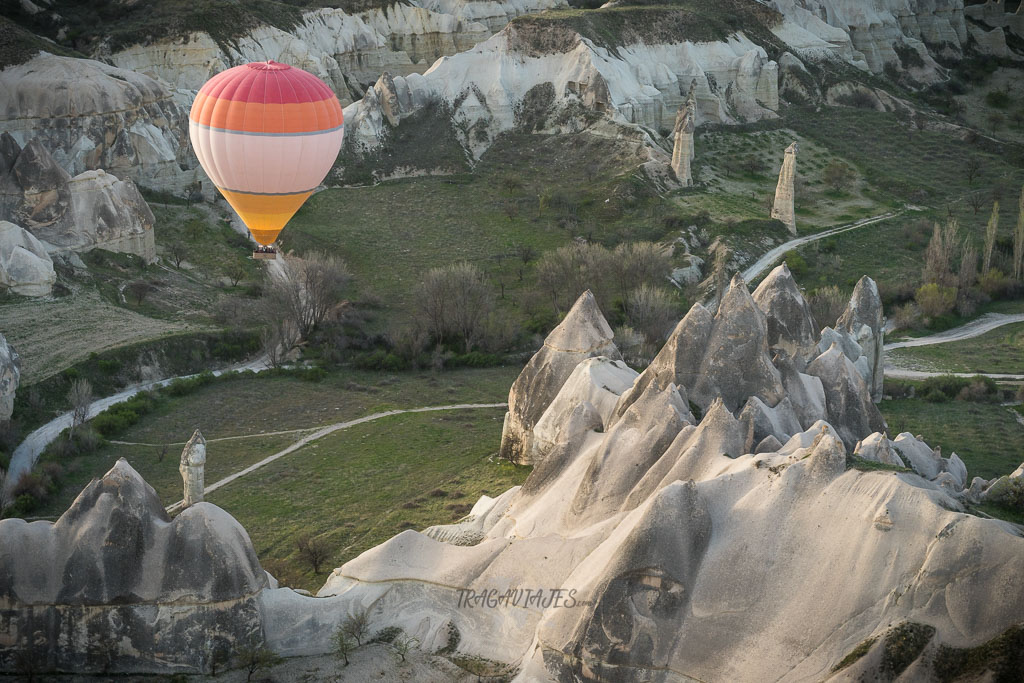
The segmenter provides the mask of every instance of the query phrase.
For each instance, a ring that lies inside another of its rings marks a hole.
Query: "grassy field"
[[[286,250],[326,249],[340,255],[349,265],[361,296],[372,296],[382,302],[386,314],[400,319],[409,314],[414,290],[428,269],[460,261],[473,262],[486,273],[504,313],[518,317],[528,289],[532,286],[535,260],[541,253],[569,243],[576,236],[613,245],[625,240],[658,239],[666,233],[666,218],[680,213],[671,202],[656,195],[646,182],[632,174],[639,163],[635,145],[615,142],[587,133],[559,136],[506,133],[498,138],[471,174],[397,179],[371,186],[330,189],[314,195],[300,210],[281,239]],[[522,250],[531,252],[524,260]]]
[[[1024,374],[1024,323],[1001,327],[973,339],[945,344],[898,349],[887,354],[902,367],[937,368],[944,371],[992,373]]]
[[[977,475],[987,479],[1008,474],[1024,461],[1024,425],[1019,424],[1010,410],[997,404],[956,401],[934,403],[919,399],[895,399],[882,402],[879,406],[888,423],[890,436],[906,431],[922,436],[931,447],[941,446],[945,457],[955,451],[967,466],[969,479]]]
[[[462,518],[481,494],[496,495],[524,480],[530,469],[496,461],[503,416],[502,409],[486,409],[437,414],[398,415],[333,434],[211,494],[209,500],[230,512],[247,528],[262,563],[285,584],[315,590],[321,586],[330,570],[407,528],[417,529]],[[318,576],[297,556],[296,539],[306,532],[326,542],[330,556]]]
[[[340,369],[316,384],[290,376],[245,375],[214,382],[186,396],[165,398],[153,412],[118,437],[117,441],[148,445],[105,445],[92,454],[61,462],[67,471],[61,491],[33,514],[39,516],[58,516],[92,478],[103,475],[119,457],[125,457],[154,487],[167,505],[181,497],[181,481],[177,469],[182,445],[198,426],[207,439],[315,428],[391,409],[462,403],[498,403],[507,400],[508,389],[520,370],[514,366],[433,373],[407,373],[400,376]],[[206,482],[213,482],[271,454],[299,439],[303,434],[296,434],[216,441],[209,443]],[[165,444],[168,452],[160,459]]]

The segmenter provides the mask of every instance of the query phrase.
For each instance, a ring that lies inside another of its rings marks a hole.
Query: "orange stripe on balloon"
[[[315,132],[337,128],[343,124],[343,112],[336,97],[315,102],[266,104],[223,99],[200,93],[196,97],[190,112],[190,120],[198,124],[221,130],[243,132],[281,134]]]
[[[249,228],[257,242],[266,246],[272,243],[288,221],[312,193],[312,191],[278,195],[264,195],[239,192],[218,188],[221,193]]]

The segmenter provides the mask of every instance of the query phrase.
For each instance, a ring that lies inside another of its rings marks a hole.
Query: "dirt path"
[[[72,425],[72,413],[69,411],[48,422],[31,433],[17,446],[11,457],[6,479],[6,488],[9,492],[25,472],[31,471],[43,450],[65,429]],[[177,379],[191,378],[196,375],[180,376],[132,386],[111,396],[94,401],[89,407],[88,419],[92,418],[113,405],[130,398],[140,392],[167,385]],[[226,372],[240,370],[248,370],[259,372],[268,368],[265,358],[261,357],[251,362],[212,372],[216,377]]]
[[[743,279],[749,283],[774,264],[786,253],[800,246],[838,234],[884,221],[902,215],[904,211],[889,212],[863,219],[858,221],[833,228],[817,233],[793,239],[767,252],[752,265],[742,272]]]
[[[314,432],[299,439],[284,449],[265,458],[243,469],[205,487],[204,493],[208,494],[281,458],[292,453],[314,441],[318,440],[337,431],[391,416],[403,414],[458,410],[496,408],[506,407],[508,403],[494,403],[490,404],[457,404],[392,410],[376,413],[355,419],[326,426],[318,429]],[[184,501],[181,500],[167,507],[167,512],[172,513],[178,510]]]
[[[1024,314],[987,313],[961,326],[935,334],[909,340],[885,344],[886,351],[960,341],[977,337],[1005,325],[1024,322]],[[968,377],[981,376],[1004,381],[1024,381],[1024,375],[1004,373],[974,373],[931,371],[919,370],[897,364],[891,356],[886,356],[885,376],[896,379],[921,380],[939,376],[947,376]]]
[[[909,340],[885,344],[885,351],[958,341],[973,338],[1005,325],[1024,322],[1024,314],[987,313],[974,320],[955,328],[931,335]]]

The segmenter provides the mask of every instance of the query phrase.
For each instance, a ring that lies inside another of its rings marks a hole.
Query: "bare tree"
[[[247,673],[247,682],[252,680],[257,671],[271,668],[280,662],[280,658],[275,653],[265,646],[256,641],[253,641],[238,648],[236,652],[236,656],[240,663]]]
[[[180,268],[182,263],[184,262],[188,254],[188,248],[182,241],[174,241],[168,245],[168,254],[176,268]]]
[[[964,166],[964,173],[968,181],[968,185],[973,185],[974,180],[976,179],[982,169],[982,162],[976,155],[969,158]]]
[[[429,334],[439,341],[449,337],[461,340],[465,352],[468,352],[482,340],[486,331],[487,318],[494,306],[494,296],[478,267],[468,263],[458,263],[429,270],[417,294],[417,301],[422,321]]]
[[[311,252],[300,259],[288,258],[285,277],[276,279],[270,287],[269,298],[278,315],[286,315],[295,326],[299,339],[305,339],[341,303],[343,290],[351,278],[344,263],[338,258],[323,252]]]
[[[296,543],[299,555],[303,560],[310,564],[315,574],[319,574],[321,566],[328,559],[329,553],[328,547],[324,539],[312,535],[308,533],[304,533],[298,538]]]
[[[342,627],[344,631],[347,635],[355,640],[358,645],[362,645],[362,642],[369,633],[369,616],[367,610],[363,609],[357,611],[345,621]]]
[[[986,226],[984,245],[982,275],[986,274],[990,271],[993,251],[998,231],[999,215],[999,201],[993,202],[993,210]]]
[[[807,298],[814,319],[818,328],[825,326],[833,326],[844,311],[848,302],[848,298],[838,286],[830,285],[813,291]]]
[[[958,223],[954,220],[950,220],[943,227],[936,223],[933,230],[933,235],[926,249],[925,256],[925,264],[922,276],[924,283],[928,284],[932,283],[947,287],[953,287],[956,283],[952,268],[953,254],[960,244]]]
[[[640,286],[660,284],[667,280],[671,272],[671,264],[668,251],[666,248],[648,241],[622,243],[615,248],[610,264],[616,277],[620,296],[625,299],[631,291]]]
[[[573,243],[543,254],[538,262],[537,269],[537,278],[539,289],[550,297],[552,305],[556,312],[561,314],[587,289],[592,291],[601,307],[607,311],[610,298],[607,291],[608,274],[611,270],[611,253],[603,246],[587,242],[575,241]]]
[[[410,651],[415,649],[419,646],[420,641],[413,637],[402,634],[396,637],[392,643],[392,647],[400,662],[405,662],[407,656]]]
[[[967,196],[967,203],[971,206],[974,215],[977,215],[985,203],[985,198],[982,192],[973,192]],[[949,216],[954,215],[950,211]]]
[[[343,659],[345,667],[349,665],[349,660],[348,656],[356,649],[357,644],[347,631],[345,624],[340,624],[333,633],[332,637],[332,641],[334,645],[334,651],[335,655]]]
[[[127,284],[125,290],[131,298],[135,300],[136,305],[140,305],[148,295],[151,292],[155,289],[153,285],[144,280],[133,280]]]
[[[853,181],[854,176],[852,168],[847,164],[840,161],[836,160],[827,165],[823,172],[823,178],[824,182],[837,192],[847,189]]]
[[[91,383],[86,378],[80,378],[73,382],[67,394],[67,400],[72,408],[72,419],[71,434],[88,419],[88,413],[93,397]]]
[[[1024,276],[1024,186],[1022,188],[1018,206],[1018,216],[1014,236],[1013,256],[1014,272],[1014,279],[1021,280]]]
[[[224,270],[225,275],[227,276],[233,287],[238,285],[239,282],[247,278],[248,272],[244,264],[240,261],[236,259],[228,263]]]
[[[677,317],[676,305],[671,294],[664,288],[654,286],[650,284],[642,284],[641,286],[630,291],[625,300],[625,311],[627,320],[632,327],[642,333],[648,344],[655,344],[664,341]]]

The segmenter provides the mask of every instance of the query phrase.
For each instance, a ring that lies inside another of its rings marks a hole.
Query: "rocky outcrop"
[[[727,366],[702,362],[720,337],[732,340],[734,364],[748,370],[767,352],[767,326],[753,301],[745,302],[735,281],[717,316],[695,305],[654,363],[619,400],[611,416],[606,411],[618,389],[595,378],[615,365],[604,359],[585,359],[547,408],[544,433],[561,434],[524,484],[497,498],[483,498],[465,520],[420,532],[406,531],[335,570],[315,599],[269,590],[264,601],[268,643],[283,655],[329,651],[329,624],[365,608],[374,627],[398,626],[430,649],[443,647],[451,633],[459,633],[459,652],[517,664],[516,680],[635,680],[639,674],[659,680],[844,680],[836,667],[865,639],[885,639],[891,624],[916,621],[930,626],[926,651],[908,653],[915,679],[929,680],[934,652],[943,646],[968,647],[987,642],[1019,624],[1024,593],[1024,540],[1011,525],[959,512],[967,470],[955,456],[946,459],[909,434],[890,442],[873,420],[877,412],[863,378],[836,344],[808,365],[815,376],[798,373],[781,348],[776,355],[783,387],[805,386],[770,404],[751,394],[736,408],[717,394],[697,421],[675,380],[678,367],[697,373],[691,384],[730,390],[735,379]],[[797,400],[813,402],[815,382],[827,420],[796,427]],[[855,467],[871,461],[894,467],[850,468],[847,456],[855,448]],[[528,599],[524,586],[543,587]],[[733,325],[718,316],[735,314]]]
[[[673,133],[674,137],[674,142],[671,166],[678,180],[685,188],[693,185],[691,166],[694,155],[694,133],[696,110],[696,101],[694,95],[696,79],[691,84],[687,100],[681,107],[677,115]]]
[[[802,295],[787,265],[783,263],[771,271],[753,292],[753,300],[764,313],[767,320],[767,343],[773,354],[782,351],[802,370],[810,359],[814,356],[818,338],[818,328],[815,322],[809,305]]]
[[[863,376],[869,387],[872,400],[877,403],[882,400],[884,375],[884,331],[885,323],[882,304],[877,284],[867,276],[863,276],[858,282],[845,310],[836,323],[836,330],[843,332],[859,345],[867,371]],[[856,363],[859,358],[850,358]]]
[[[453,16],[464,22],[478,22],[484,24],[491,33],[499,31],[515,17],[551,9],[564,8],[568,6],[565,0],[418,0],[417,4],[429,10]]]
[[[0,132],[8,132],[20,146],[36,138],[52,155],[57,164],[70,175],[100,169],[145,186],[178,193],[198,178],[187,147],[187,113],[163,84],[145,75],[92,60],[63,57],[42,53],[27,62],[0,71]]]
[[[909,3],[904,0],[880,0],[870,3],[853,0],[774,0],[773,4],[785,17],[786,23],[775,30],[777,34],[802,54],[813,54],[826,49],[858,67],[880,74],[887,63],[902,64],[897,49],[909,49],[918,53],[925,65],[914,74],[928,81],[940,79],[943,71],[932,57],[930,50],[959,56],[967,38],[964,3],[959,0],[931,0],[924,2]]]
[[[18,226],[7,221],[0,220],[0,291],[7,291],[24,296],[48,296],[56,280],[56,276],[51,258],[42,244],[30,233]]]
[[[288,31],[268,25],[258,27],[229,43],[219,43],[204,32],[196,32],[184,37],[134,45],[111,54],[110,58],[116,65],[162,79],[181,91],[195,92],[214,74],[238,64],[270,58],[307,70],[331,85],[344,104],[385,71],[406,75],[425,71],[437,58],[467,49],[491,35],[486,25],[410,4],[397,3],[354,13],[335,8],[324,8],[304,13],[300,22]]]
[[[205,483],[204,474],[206,459],[206,441],[197,428],[183,448],[179,465],[179,471],[183,480],[183,501],[181,509],[187,508],[204,500]]]
[[[18,354],[1,333],[0,335],[0,421],[5,421],[10,419],[13,412],[14,399],[20,380],[20,360]]]
[[[796,156],[798,149],[797,142],[793,142],[786,150],[783,163],[780,172],[771,213],[771,217],[780,221],[788,227],[791,234],[796,235],[794,200],[795,194]]]
[[[992,27],[1005,29],[1019,37],[1024,38],[1024,12],[1019,4],[1015,13],[1007,12],[1005,0],[987,0],[983,3],[972,4],[964,7],[963,13],[968,17]]]
[[[739,410],[750,396],[756,396],[769,406],[774,406],[782,399],[784,392],[779,372],[772,364],[768,349],[768,333],[766,317],[754,302],[741,276],[737,273],[723,297],[705,345],[699,347],[703,354],[692,388],[688,387],[690,399],[703,409],[707,408],[715,398],[721,398],[729,410]]]
[[[613,333],[601,312],[592,293],[588,290],[580,296],[561,323],[548,335],[540,351],[533,357],[513,384],[509,394],[509,410],[505,415],[500,456],[513,462],[530,462],[534,427],[579,363],[588,358],[604,356],[614,360],[622,359],[612,340]]]
[[[560,38],[549,42],[543,29],[516,22],[470,50],[440,60],[422,75],[394,76],[392,84],[377,83],[363,98],[345,109],[346,137],[363,150],[375,149],[382,143],[393,120],[402,120],[438,100],[450,105],[452,118],[462,133],[461,143],[477,158],[487,149],[498,133],[515,128],[525,115],[543,123],[537,132],[576,131],[586,125],[584,112],[608,115],[615,122],[658,128],[672,128],[689,84],[696,79],[694,122],[729,123],[773,117],[778,106],[777,67],[763,49],[740,32],[721,42],[648,43],[638,39],[611,52],[569,29],[552,29]],[[399,102],[398,116],[385,116],[383,108],[386,101]],[[550,94],[546,97],[534,96],[542,90]]]
[[[885,421],[871,399],[869,388],[858,370],[837,344],[833,344],[827,351],[816,358],[807,366],[807,373],[820,379],[825,393],[828,420],[837,430],[847,448],[851,450],[864,435],[886,429]]]
[[[0,140],[0,147],[5,159],[13,158],[8,171],[0,180],[0,212],[9,216],[45,243],[48,252],[79,252],[99,248],[111,251],[137,254],[148,261],[155,260],[154,217],[135,185],[129,180],[122,180],[102,170],[88,171],[72,177],[57,163],[39,139],[31,139],[22,151],[6,132]]]
[[[170,520],[153,489],[122,459],[101,479],[93,481],[55,523],[8,519],[0,521],[0,604],[7,636],[0,644],[0,668],[11,672],[20,658],[32,658],[35,671],[68,671],[111,674],[141,672],[209,673],[212,658],[234,653],[243,645],[262,643],[259,593],[268,585],[246,531],[226,512],[205,502],[194,505]]]

